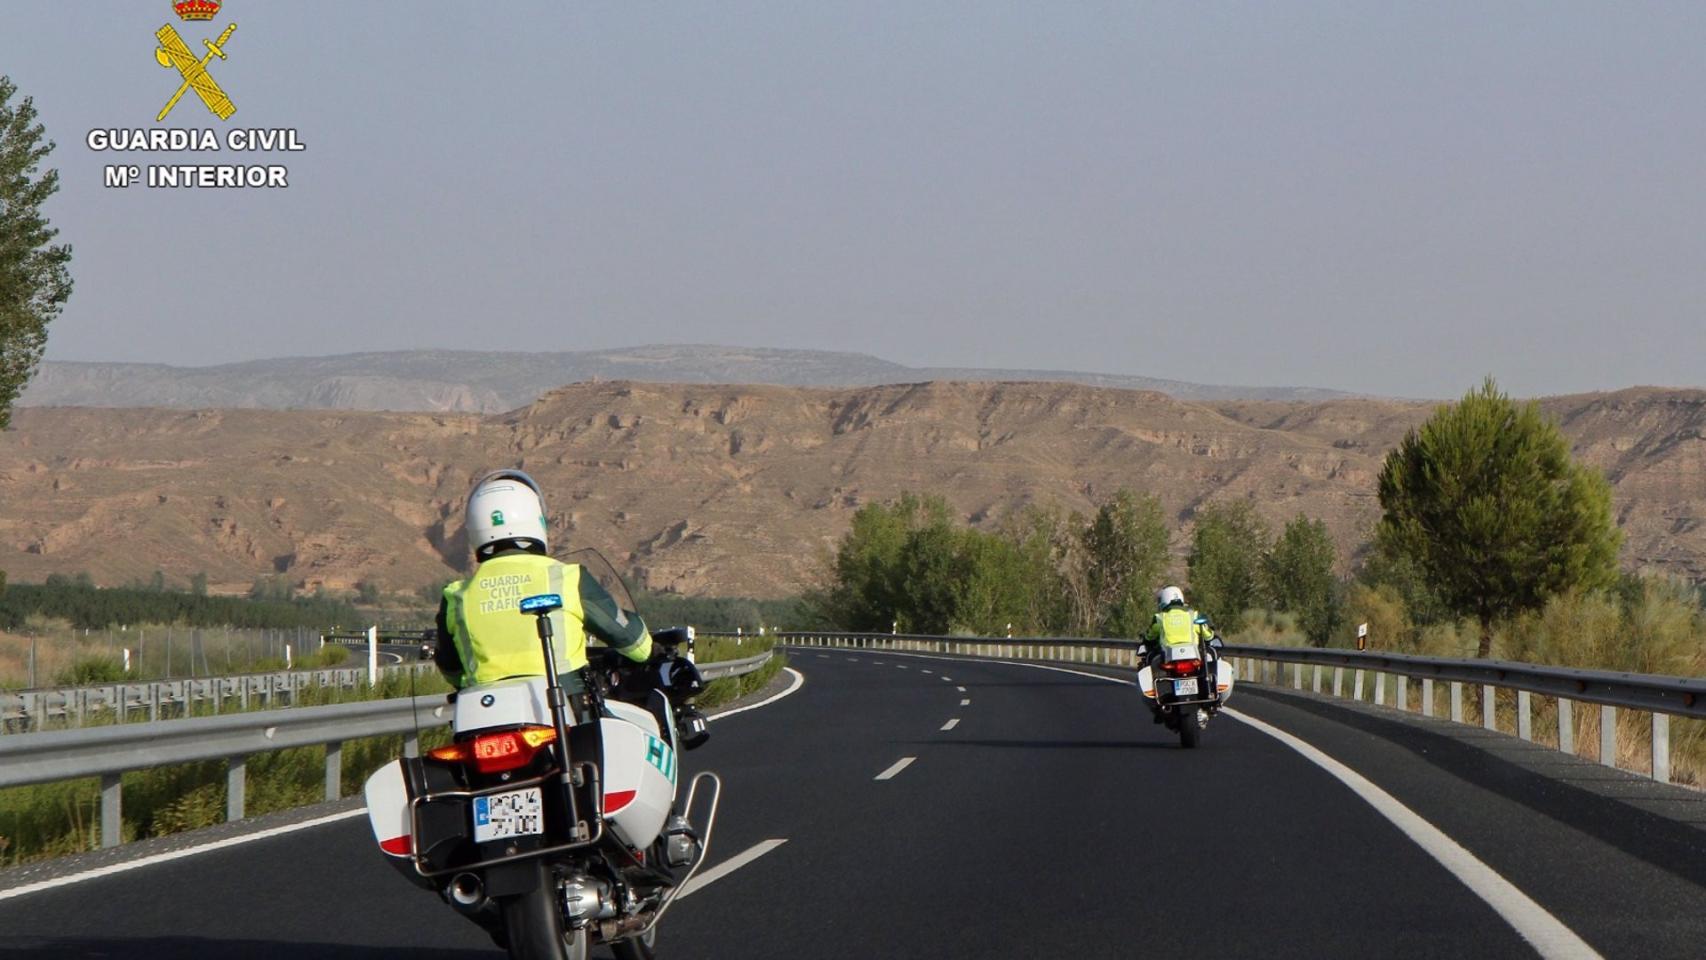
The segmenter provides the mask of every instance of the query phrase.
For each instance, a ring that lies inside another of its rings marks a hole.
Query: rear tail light
[[[471,740],[452,744],[429,751],[428,756],[439,761],[470,763],[481,773],[496,773],[523,767],[530,763],[539,751],[556,740],[556,732],[552,727],[530,726],[514,730],[479,736]]]
[[[1164,672],[1175,675],[1188,675],[1198,673],[1201,667],[1201,661],[1197,659],[1171,661],[1163,664],[1162,668]]]

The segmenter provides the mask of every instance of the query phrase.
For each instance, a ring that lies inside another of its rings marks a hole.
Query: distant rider
[[[1193,644],[1208,645],[1215,637],[1215,633],[1207,618],[1188,606],[1181,588],[1168,584],[1157,593],[1157,611],[1143,640],[1151,667],[1157,667],[1164,662],[1164,648],[1180,645]],[[1156,723],[1162,721],[1159,703],[1153,698],[1148,698]]]
[[[587,638],[590,633],[631,661],[645,663],[652,652],[652,638],[639,614],[623,610],[597,579],[575,564],[565,564],[548,556],[547,524],[541,490],[533,479],[520,470],[497,470],[479,479],[467,500],[465,530],[479,566],[469,578],[445,586],[437,618],[439,640],[433,660],[455,688],[514,677],[543,675],[544,659],[533,618],[517,614],[520,599],[539,594],[561,594],[564,607],[551,614],[558,666],[568,693],[582,692],[579,671],[588,665]]]

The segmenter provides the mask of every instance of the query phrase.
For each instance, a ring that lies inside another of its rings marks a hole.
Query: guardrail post
[[[244,819],[246,778],[246,756],[229,757],[227,775],[227,806],[226,819],[228,823]]]
[[[1422,714],[1427,717],[1432,717],[1434,713],[1434,694],[1432,678],[1422,678]]]
[[[1353,690],[1353,698],[1360,703],[1363,699],[1364,689],[1364,670],[1359,668],[1354,671]]]
[[[326,744],[325,767],[325,801],[330,802],[338,800],[341,795],[341,741]]]
[[[1318,694],[1321,692],[1323,671],[1321,665],[1318,664],[1313,666],[1312,689],[1313,693]]]
[[[1462,682],[1453,681],[1450,685],[1451,717],[1452,722],[1461,724],[1463,720]]]
[[[108,773],[101,776],[101,805],[100,809],[101,829],[101,844],[102,848],[118,846],[122,841],[122,775],[118,773]]]
[[[1374,704],[1382,707],[1385,703],[1386,673],[1382,672],[1376,672],[1375,677]]]
[[[420,749],[418,733],[412,732],[406,736],[404,743],[404,756],[410,758],[417,758],[420,754]]]
[[[1399,711],[1408,711],[1408,677],[1404,675],[1398,675],[1397,679],[1396,700],[1396,706]]]
[[[1600,762],[1605,766],[1616,767],[1616,708],[1609,705],[1601,705],[1600,753]]]
[[[1496,730],[1496,692],[1493,685],[1482,685],[1482,708],[1483,728],[1489,730]]]
[[[1558,698],[1557,705],[1559,736],[1559,751],[1574,755],[1574,730],[1572,701],[1565,698]]]
[[[1662,783],[1670,783],[1669,730],[1669,714],[1654,712],[1652,716],[1652,779]]]
[[[1302,679],[1303,669],[1301,663],[1293,663],[1293,685],[1295,690],[1301,690],[1303,685]]]
[[[1342,695],[1342,678],[1343,668],[1335,666],[1333,674],[1332,696],[1339,699]]]
[[[1518,732],[1519,738],[1523,740],[1532,740],[1531,703],[1531,695],[1529,691],[1519,690],[1517,694]]]

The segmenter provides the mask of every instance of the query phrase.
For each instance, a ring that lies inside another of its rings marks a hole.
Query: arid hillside
[[[16,411],[14,431],[0,436],[0,567],[20,581],[85,570],[104,584],[146,577],[159,568],[178,580],[204,570],[214,584],[245,585],[261,574],[280,573],[302,584],[344,588],[366,579],[401,590],[448,577],[465,561],[459,508],[473,476],[490,466],[521,465],[548,489],[554,529],[571,546],[597,546],[654,589],[777,596],[799,589],[859,505],[910,490],[941,492],[971,521],[987,525],[1031,501],[1084,509],[1121,485],[1155,492],[1185,530],[1195,509],[1210,498],[1251,497],[1276,524],[1300,512],[1325,519],[1348,557],[1379,516],[1373,485],[1382,455],[1431,408],[1393,401],[1336,400],[1318,404],[1190,403],[1161,394],[1054,383],[931,383],[847,389],[605,382],[564,387],[519,410],[494,416],[302,411],[31,408]],[[1543,401],[1588,461],[1607,471],[1626,536],[1625,563],[1706,578],[1706,391],[1631,390]]]

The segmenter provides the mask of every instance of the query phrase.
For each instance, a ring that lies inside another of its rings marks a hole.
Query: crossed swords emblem
[[[228,59],[223,48],[237,27],[233,21],[220,35],[217,40],[202,40],[209,52],[199,60],[170,24],[164,25],[155,33],[159,44],[154,57],[163,68],[176,68],[184,80],[157,116],[157,122],[163,121],[187,91],[193,90],[210,111],[222,120],[228,119],[237,108],[206,69],[212,58]]]

